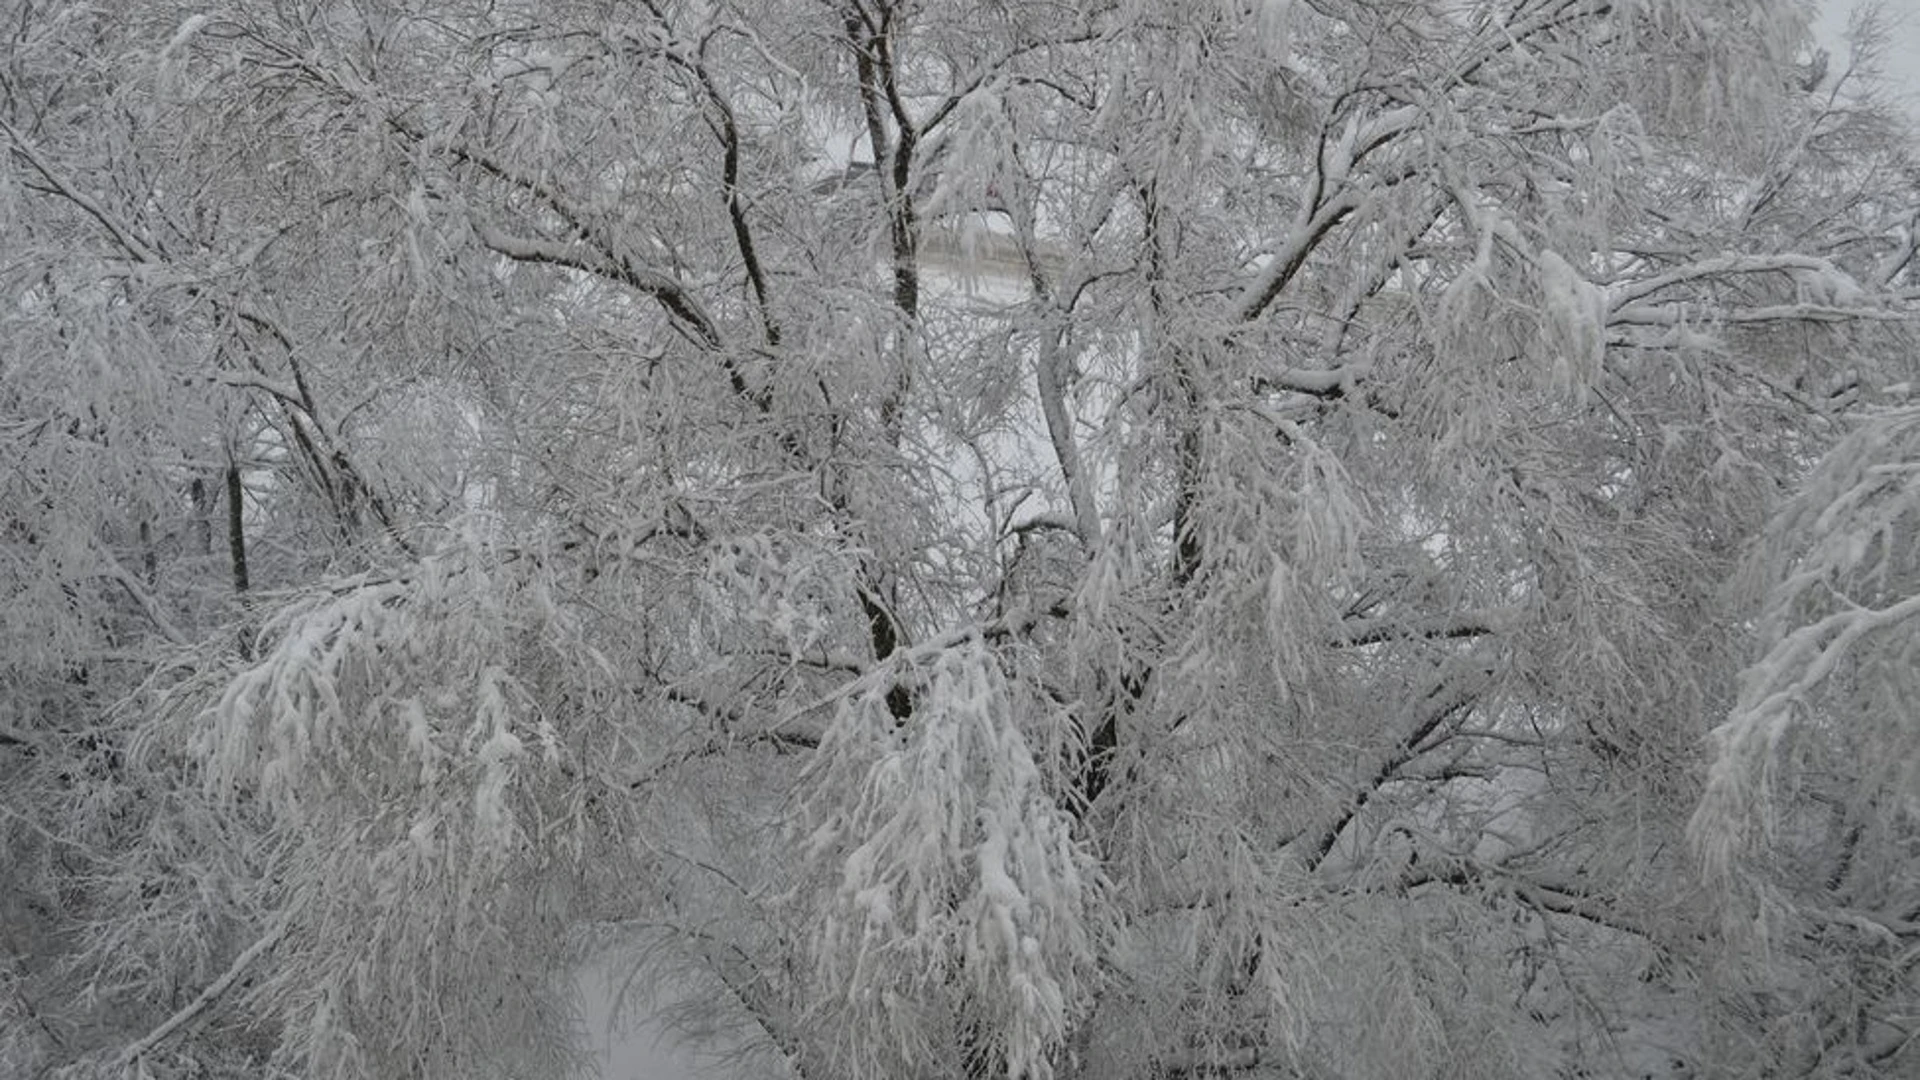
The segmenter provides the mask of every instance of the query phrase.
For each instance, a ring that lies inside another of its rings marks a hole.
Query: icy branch
[[[160,261],[154,251],[96,201],[78,190],[51,166],[5,118],[0,118],[0,133],[4,133],[13,145],[15,152],[24,160],[63,197],[91,217],[109,233],[117,244],[138,262],[154,264]]]
[[[1824,276],[1835,281],[1850,280],[1827,259],[1803,255],[1784,254],[1780,255],[1730,255],[1700,260],[1648,278],[1618,283],[1608,287],[1608,302],[1616,317],[1631,304],[1674,286],[1708,278],[1776,272],[1798,272]]]
[[[285,936],[285,924],[268,932],[239,954],[225,972],[199,994],[194,1000],[171,1016],[126,1050],[121,1057],[122,1068],[131,1070],[141,1058],[204,1013],[234,985],[254,962],[273,948]]]
[[[592,258],[577,245],[511,235],[476,219],[473,223],[475,234],[489,250],[515,261],[552,265],[619,282],[658,301],[672,316],[689,327],[703,344],[718,349],[722,340],[716,325],[696,301],[673,278],[636,265],[629,259],[602,255],[602,259]]]

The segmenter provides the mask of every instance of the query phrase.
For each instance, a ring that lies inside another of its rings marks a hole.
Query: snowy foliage
[[[1073,3],[736,0],[0,4],[0,640],[0,1074],[448,1078],[554,1076],[571,1064],[567,995],[587,954],[644,1016],[768,1079],[1912,1076],[1920,930],[1914,724],[1917,203],[1910,135],[1849,76],[1811,79],[1802,5],[1790,0],[1127,0]]]
[[[882,1076],[926,1068],[953,1069],[957,1053],[1003,1062],[1008,1076],[1049,1077],[1097,971],[1105,913],[1098,862],[1073,835],[1072,819],[1048,791],[1026,730],[1065,720],[1046,716],[1023,723],[991,653],[976,639],[944,652],[911,676],[920,693],[915,722],[904,729],[874,690],[844,703],[822,740],[820,757],[807,780],[815,825],[806,841],[811,856],[837,884],[829,890],[813,947],[822,1022],[832,1027],[849,1075]],[[930,1011],[943,1004],[954,1011],[951,1022]]]
[[[284,839],[273,863],[284,929],[279,973],[256,992],[263,1005],[290,1025],[288,1051],[316,1075],[354,1076],[411,1067],[517,1075],[514,1058],[537,1063],[552,1054],[556,959],[531,931],[565,926],[569,828],[532,775],[569,767],[560,732],[530,681],[570,667],[584,647],[553,601],[537,556],[508,558],[471,540],[423,558],[403,576],[363,575],[282,607],[261,627],[262,659],[234,674],[190,743],[212,797],[229,808],[257,803]],[[464,1033],[453,1038],[421,1039],[435,1029]]]
[[[1914,737],[1912,717],[1894,702],[1908,701],[1920,579],[1910,539],[1920,522],[1920,412],[1908,407],[1867,417],[1859,430],[1832,449],[1771,523],[1751,575],[1765,585],[1758,621],[1762,655],[1743,673],[1740,697],[1731,718],[1715,731],[1717,761],[1699,826],[1706,835],[1718,836],[1730,822],[1714,819],[1757,811],[1767,802],[1764,789],[1775,770],[1789,767],[1782,744],[1798,724],[1817,730],[1841,723],[1889,773],[1864,778],[1899,802],[1913,787]]]
[[[1901,937],[1883,924],[1910,922],[1920,882],[1911,859],[1919,839],[1920,730],[1914,716],[1916,649],[1920,649],[1920,569],[1911,540],[1920,523],[1920,410],[1901,407],[1874,412],[1828,453],[1775,515],[1757,548],[1746,578],[1759,588],[1756,656],[1741,674],[1739,696],[1729,718],[1712,732],[1714,763],[1691,827],[1709,870],[1739,888],[1741,913],[1826,911],[1890,945]]]

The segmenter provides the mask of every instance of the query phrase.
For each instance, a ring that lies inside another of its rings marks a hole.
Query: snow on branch
[[[487,248],[513,261],[547,264],[618,282],[654,299],[676,319],[692,331],[702,344],[711,348],[718,348],[722,340],[717,326],[703,308],[671,277],[635,264],[632,259],[587,251],[576,245],[540,239],[514,236],[477,219],[473,224],[474,233]]]
[[[1521,609],[1510,606],[1475,612],[1469,612],[1432,617],[1401,618],[1385,617],[1344,620],[1338,634],[1328,641],[1331,646],[1349,648],[1378,644],[1390,641],[1423,639],[1428,640],[1463,639],[1497,635],[1508,632],[1518,623]]]
[[[1789,755],[1786,738],[1796,729],[1839,728],[1880,761],[1908,761],[1920,737],[1910,706],[1874,707],[1874,697],[1854,700],[1840,673],[1872,667],[1888,674],[1906,670],[1920,637],[1920,571],[1910,541],[1920,522],[1920,409],[1906,407],[1881,413],[1831,451],[1771,523],[1749,574],[1765,583],[1758,623],[1763,653],[1742,672],[1738,698],[1730,716],[1711,733],[1713,756],[1707,787],[1690,825],[1692,839],[1711,875],[1725,876],[1746,848],[1775,833],[1774,802]],[[1898,775],[1860,782],[1903,785],[1909,780]]]
[[[1073,836],[1072,821],[1046,788],[997,661],[977,637],[941,653],[917,671],[923,683],[913,721],[900,726],[877,690],[842,706],[809,773],[812,861],[830,885],[812,951],[824,1006],[847,1033],[845,1064],[856,1077],[896,1074],[949,1052],[932,1040],[940,1027],[911,1018],[942,1002],[977,1031],[978,1050],[1004,1059],[1007,1076],[1044,1078],[1082,1003],[1095,965],[1103,888],[1093,855]],[[874,1057],[884,1046],[898,1057]]]
[[[15,128],[4,119],[0,117],[0,133],[5,135],[17,154],[24,160],[60,195],[97,222],[132,259],[139,263],[154,264],[160,261],[154,250],[129,227],[96,200],[80,190],[60,172]]]
[[[527,624],[541,621],[538,585],[489,565],[483,553],[459,549],[426,559],[408,576],[371,580],[289,605],[262,631],[275,644],[260,663],[236,676],[209,714],[201,745],[210,787],[223,797],[254,790],[279,812],[297,821],[324,815],[340,799],[444,800],[449,779],[469,786],[478,847],[495,848],[510,842],[514,827],[503,807],[503,792],[530,739],[552,754],[558,746],[544,722],[527,723],[528,696],[512,673],[513,638]],[[438,811],[419,806],[420,826],[433,832]]]
[[[532,1027],[547,1015],[545,983],[523,974],[551,961],[553,945],[539,930],[551,907],[535,892],[504,887],[512,875],[540,876],[565,852],[544,799],[543,780],[563,773],[556,710],[540,698],[544,669],[593,659],[549,594],[541,563],[468,536],[394,575],[363,577],[289,601],[262,629],[262,660],[237,674],[201,720],[192,744],[211,794],[228,804],[253,805],[276,817],[286,837],[273,889],[287,922],[284,955],[257,991],[264,1009],[287,1025],[289,1046],[309,1062],[313,1075],[392,1075],[405,1056],[428,1044],[454,1062],[539,1049]],[[450,1046],[438,1031],[447,1017],[463,1041]]]
[[[284,923],[271,929],[239,954],[224,973],[205,987],[199,995],[125,1050],[121,1056],[122,1067],[130,1069],[162,1043],[204,1014],[239,981],[260,958],[275,947],[284,936],[285,928]]]
[[[1808,284],[1810,293],[1820,293],[1831,303],[1850,301],[1863,295],[1863,290],[1851,277],[1824,258],[1794,254],[1733,254],[1695,261],[1653,276],[1612,284],[1607,291],[1608,305],[1616,322],[1629,306],[1675,286],[1712,278],[1767,273],[1787,273]]]

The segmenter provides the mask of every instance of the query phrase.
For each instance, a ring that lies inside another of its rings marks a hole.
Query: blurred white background
[[[1855,11],[1864,6],[1876,10],[1878,19],[1887,32],[1887,39],[1880,58],[1888,77],[1900,84],[1900,95],[1911,110],[1920,116],[1920,0],[1886,0],[1864,5],[1848,0],[1825,0],[1815,31],[1832,54],[1832,72],[1837,74],[1844,68],[1846,53],[1845,34]]]

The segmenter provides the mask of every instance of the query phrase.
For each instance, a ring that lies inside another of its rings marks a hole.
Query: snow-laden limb
[[[191,33],[193,6],[165,0],[103,22],[35,4],[10,38],[8,133],[0,129],[0,430],[0,576],[16,589],[0,647],[0,867],[0,907],[77,897],[73,930],[22,983],[42,1003],[69,998],[60,948],[124,955],[102,1062],[202,991],[265,925],[289,927],[238,988],[146,1057],[271,1047],[312,1076],[528,1076],[538,1005],[510,975],[543,972],[568,924],[661,926],[712,1016],[764,1030],[798,1080],[863,1072],[941,1080],[1011,1071],[1078,1077],[1663,1075],[1673,1054],[1741,1076],[1788,1069],[1640,1018],[1695,994],[1694,891],[1677,868],[1702,715],[1726,716],[1733,623],[1709,585],[1860,402],[1914,378],[1898,305],[1913,301],[1910,193],[1868,129],[1814,120],[1772,22],[1793,0],[1132,0],[1117,4],[649,4],[611,30],[589,5],[440,5],[431,19],[234,0]],[[1848,837],[1857,748],[1901,716],[1903,623],[1866,625],[1916,591],[1851,581],[1843,604],[1816,573],[1770,642],[1809,629],[1791,750],[1821,738],[1834,766],[1783,798],[1782,838]],[[144,679],[193,716],[228,687],[233,621],[267,629],[200,736],[207,798],[172,719],[147,737],[168,768],[122,772],[94,711]],[[407,546],[481,505],[549,562],[565,623],[544,607],[539,563],[471,544],[416,562]],[[1909,940],[1911,877],[1821,900]],[[822,848],[784,842],[801,763]],[[1676,961],[1637,980],[1627,926],[1671,941]],[[382,558],[374,519],[409,558],[398,575],[319,584]],[[1848,959],[1824,932],[1783,947],[1837,971]],[[1866,963],[1827,982],[1851,1006],[1879,986]],[[241,854],[167,871],[228,829]],[[1008,296],[961,296],[987,258]],[[1521,849],[1511,874],[1448,868]],[[1774,1028],[1739,1004],[1732,1041]],[[1125,930],[1074,934],[1110,905]],[[1653,1069],[1605,1056],[1671,1050]],[[96,1031],[83,1006],[54,1022]]]
[[[878,693],[845,703],[825,738],[812,776],[810,856],[830,884],[812,950],[824,1021],[842,1026],[840,1062],[855,1077],[883,1076],[950,1059],[958,1041],[962,1055],[1000,1063],[993,1071],[1044,1080],[1087,998],[1100,946],[1103,886],[1093,857],[1072,834],[1071,820],[1047,790],[996,658],[977,638],[945,651],[927,664],[917,714],[899,725]]]
[[[1782,789],[1793,789],[1792,736],[1836,742],[1868,757],[1855,764],[1858,789],[1847,797],[1873,803],[1889,796],[1912,813],[1913,750],[1920,745],[1920,727],[1898,687],[1910,681],[1912,657],[1920,642],[1920,571],[1911,540],[1920,521],[1920,409],[1905,407],[1877,415],[1828,454],[1795,497],[1775,516],[1752,568],[1765,590],[1757,624],[1765,652],[1742,673],[1738,698],[1730,716],[1710,735],[1714,756],[1705,793],[1691,823],[1692,838],[1710,874],[1723,879],[1761,844],[1776,838]]]
[[[1680,285],[1735,276],[1762,274],[1785,274],[1791,276],[1812,296],[1817,296],[1831,303],[1840,303],[1860,297],[1864,292],[1853,278],[1826,258],[1799,254],[1727,254],[1693,261],[1652,276],[1625,280],[1608,287],[1607,298],[1610,307],[1615,313]]]
[[[1717,761],[1711,773],[1706,802],[1697,821],[1707,827],[1734,805],[1760,800],[1763,811],[1765,792],[1751,790],[1757,777],[1763,785],[1770,778],[1790,725],[1810,712],[1810,699],[1864,644],[1868,637],[1899,628],[1920,616],[1920,594],[1882,608],[1849,608],[1793,630],[1776,642],[1763,659],[1745,672],[1740,700],[1732,717],[1715,731],[1713,739]],[[1709,846],[1708,851],[1719,859],[1719,848]]]
[[[1661,306],[1634,304],[1618,309],[1608,319],[1609,325],[1632,326],[1686,327],[1693,325],[1779,323],[1818,323],[1839,324],[1869,322],[1906,322],[1912,318],[1908,313],[1872,307],[1847,307],[1810,303],[1791,303],[1725,308],[1703,305],[1689,307],[1681,305]]]
[[[286,938],[254,994],[285,1027],[281,1052],[316,1076],[386,1074],[430,1047],[440,1068],[455,1069],[505,1053],[531,1063],[553,1053],[550,990],[534,973],[555,962],[558,911],[542,889],[506,888],[507,881],[558,873],[563,844],[537,786],[562,753],[553,710],[535,696],[542,673],[568,664],[580,649],[551,598],[536,557],[504,558],[479,540],[467,540],[392,576],[366,576],[288,604],[262,630],[262,660],[239,673],[204,716],[194,747],[211,796],[237,809],[265,808],[285,839],[276,860],[275,896]],[[443,1028],[467,1033],[452,1043],[433,1034]],[[513,1022],[501,1020],[502,1003],[511,1005]]]
[[[285,925],[277,925],[269,930],[240,953],[224,973],[207,986],[195,999],[174,1013],[159,1025],[124,1051],[121,1056],[123,1068],[131,1070],[159,1045],[203,1014],[238,982],[259,959],[279,943],[285,932]]]

